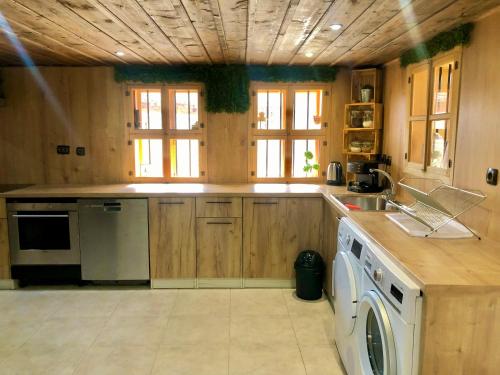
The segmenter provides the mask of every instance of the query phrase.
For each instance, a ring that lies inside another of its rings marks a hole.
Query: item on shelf
[[[373,111],[369,110],[370,111],[365,111],[363,117],[363,128],[373,128],[374,123],[373,122]]]
[[[361,146],[362,152],[367,153],[368,153],[372,152],[374,143],[372,142],[374,141],[364,141]]]
[[[358,141],[352,141],[350,144],[350,151],[353,152],[361,152],[362,148],[362,142]]]
[[[374,89],[372,85],[366,85],[360,90],[361,92],[361,102],[368,103],[366,102],[371,102],[373,98],[373,93]]]
[[[363,111],[356,110],[352,110],[351,113],[351,127],[354,128],[362,128],[363,124]]]

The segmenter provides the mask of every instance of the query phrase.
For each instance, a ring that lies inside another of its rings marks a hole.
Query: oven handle
[[[16,218],[67,218],[70,216],[67,214],[52,214],[54,215],[48,214],[38,214],[34,215],[24,214],[13,214],[12,216]]]

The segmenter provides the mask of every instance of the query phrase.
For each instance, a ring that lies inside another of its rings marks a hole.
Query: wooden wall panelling
[[[243,183],[247,182],[248,151],[247,132],[249,121],[248,113],[240,114],[216,113],[208,113],[207,137],[208,179],[208,183]]]
[[[424,300],[423,309],[423,322],[421,341],[421,374],[479,374],[490,375],[497,374],[500,366],[500,356],[498,350],[500,343],[500,299],[498,289],[480,288],[482,290],[462,288],[456,288],[452,290],[447,288],[434,289]]]
[[[242,218],[197,218],[197,276],[199,279],[214,278],[223,278],[236,279],[237,286],[241,286],[242,256]]]
[[[0,128],[0,159],[5,168],[0,169],[0,182],[7,183],[109,183],[128,181],[128,165],[126,161],[131,148],[127,144],[123,105],[124,101],[124,89],[114,81],[112,68],[39,68],[44,86],[40,87],[28,70],[20,68],[9,68],[3,72],[6,97],[6,105],[0,108],[0,116],[1,122],[9,125]],[[56,155],[57,144],[67,144],[71,146],[71,155]],[[75,146],[86,146],[86,155],[82,157],[75,155]]]
[[[351,70],[344,68],[340,68],[332,85],[331,94],[331,113],[330,118],[329,143],[329,161],[339,161],[343,163],[344,170],[344,174],[347,168],[346,163],[346,158],[343,152],[343,138],[344,112],[345,104],[350,102],[351,88]]]
[[[152,279],[189,279],[194,280],[196,277],[196,237],[195,198],[149,198],[149,231],[150,253],[150,267]]]
[[[482,190],[488,197],[480,207],[475,208],[460,218],[483,235],[495,240],[500,240],[500,197],[497,186],[486,185],[485,174],[488,167],[498,167],[500,163],[500,155],[497,145],[500,141],[500,134],[496,125],[496,120],[499,116],[497,87],[500,87],[500,74],[492,62],[499,58],[497,46],[500,42],[500,10],[496,10],[476,22],[470,45],[463,48],[459,111],[453,185],[461,188]],[[385,98],[384,127],[384,153],[392,156],[392,164],[391,171],[396,180],[403,177],[405,141],[403,134],[406,123],[406,108],[407,92],[406,69],[400,68],[398,60],[385,66],[385,81],[384,94]]]

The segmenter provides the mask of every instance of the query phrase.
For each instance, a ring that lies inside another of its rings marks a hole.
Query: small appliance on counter
[[[379,161],[364,161],[360,160],[358,161],[349,161],[347,164],[347,172],[354,174],[354,180],[348,182],[347,190],[359,193],[378,193],[383,191],[384,187],[382,183],[382,180],[377,172],[370,172],[370,169],[377,169],[381,167]]]
[[[342,176],[343,172],[342,165],[340,162],[336,161],[331,161],[328,167],[327,174],[327,180],[326,184],[328,185],[339,186],[343,185],[343,178]]]

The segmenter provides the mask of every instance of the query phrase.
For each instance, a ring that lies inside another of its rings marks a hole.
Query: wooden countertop
[[[406,273],[419,284],[422,289],[428,291],[432,288],[457,287],[500,289],[500,243],[486,239],[434,239],[410,237],[387,218],[384,212],[370,212],[350,211],[331,198],[330,194],[353,194],[346,190],[345,186],[336,186],[301,184],[242,184],[226,185],[204,184],[117,184],[113,185],[36,185],[0,194],[3,198],[45,198],[68,197],[96,198],[101,197],[140,197],[197,196],[201,195],[254,197],[259,196],[284,197],[323,197],[341,213],[355,221],[373,241],[383,247],[389,256],[402,266]]]
[[[322,197],[326,191],[338,194],[348,193],[345,186],[336,187],[323,185],[303,184],[229,184],[223,185],[209,184],[153,183],[151,184],[123,184],[101,185],[36,185],[3,193],[0,197],[9,198],[33,198],[80,197],[84,198],[95,197],[122,197],[126,198],[135,197],[154,197],[183,195],[184,196],[213,195],[226,196],[230,195],[243,196],[271,196],[275,197],[308,196]]]

